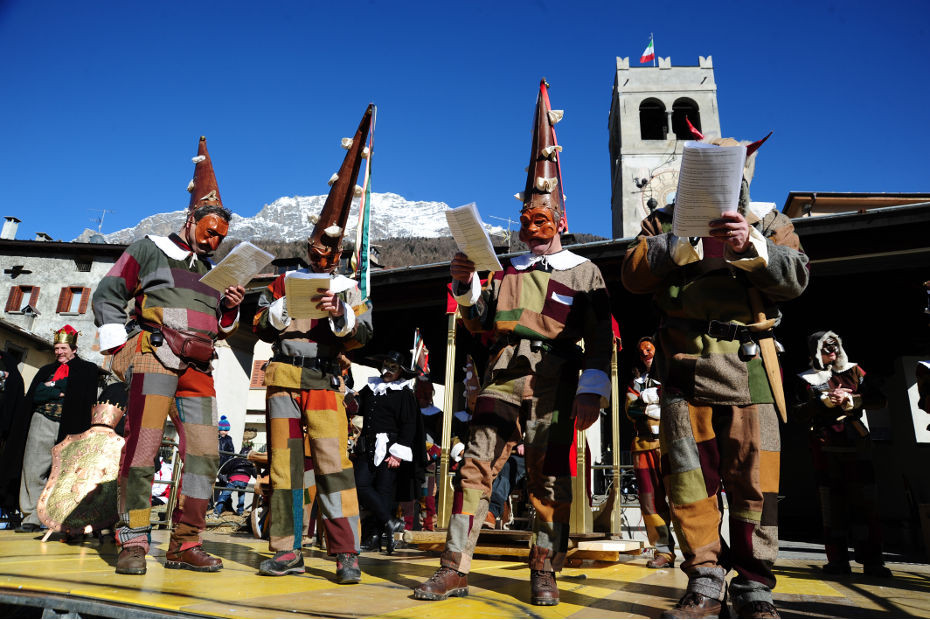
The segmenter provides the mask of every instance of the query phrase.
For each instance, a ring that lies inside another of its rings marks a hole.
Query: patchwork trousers
[[[347,455],[348,423],[341,392],[327,390],[302,390],[269,386],[266,395],[266,414],[270,448],[269,460],[273,490],[271,500],[270,550],[278,552],[301,548],[305,518],[305,503],[315,497],[322,515],[328,554],[359,553],[359,510],[352,464]],[[305,465],[304,426],[310,446],[312,466]]]
[[[152,484],[156,470],[155,459],[162,441],[166,419],[170,416],[178,432],[179,456],[183,463],[178,504],[173,514],[174,530],[171,537],[172,548],[178,545],[183,549],[199,545],[218,467],[217,412],[213,376],[191,367],[181,371],[165,368],[154,354],[135,350],[125,374],[129,387],[125,432],[126,442],[123,449],[118,478],[120,520],[116,536],[118,544],[125,546],[142,546],[147,552],[150,541],[150,516]],[[137,340],[127,343],[126,348],[139,344]]]
[[[675,543],[670,528],[671,518],[661,466],[660,450],[632,451],[632,458],[637,485],[640,507],[650,545],[654,547],[657,554],[663,554],[673,559],[675,555],[674,548]]]
[[[533,374],[498,376],[479,393],[469,429],[469,439],[460,469],[454,481],[453,503],[445,550],[441,557],[441,566],[468,573],[480,530],[488,510],[494,480],[518,443],[524,440],[528,496],[535,510],[529,567],[536,570],[561,571],[567,551],[571,502],[570,452],[574,436],[574,421],[571,414],[577,383],[577,368],[566,368],[561,377],[550,377],[543,381]]]
[[[831,445],[820,442],[817,437],[812,437],[811,446],[815,472],[821,504],[825,549],[829,563],[848,564],[849,560],[848,545],[851,539],[855,552],[855,560],[863,564],[882,564],[882,535],[877,500],[877,488],[871,454],[871,440],[865,438],[857,440],[850,445]]]
[[[772,602],[771,590],[775,584],[773,568],[778,552],[777,509],[780,457],[780,438],[777,414],[772,404],[737,406],[711,406],[692,404],[680,398],[663,396],[660,436],[663,469],[674,525],[685,560],[681,567],[689,578],[688,589],[720,601],[724,598],[726,573],[732,568],[738,572],[729,585],[733,604],[741,605],[754,601]],[[724,490],[729,510],[730,546],[720,538],[719,527],[721,522],[720,495]]]

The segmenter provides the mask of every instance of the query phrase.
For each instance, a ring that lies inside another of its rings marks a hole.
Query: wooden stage
[[[259,561],[271,556],[265,543],[246,535],[209,534],[204,548],[223,559],[225,568],[218,573],[201,573],[163,568],[167,531],[153,531],[153,554],[148,557],[148,573],[143,576],[116,575],[114,569],[117,550],[111,543],[100,545],[95,541],[64,543],[55,538],[43,544],[39,534],[0,531],[0,610],[6,618],[28,606],[41,608],[75,612],[84,617],[210,617],[233,618],[347,617],[396,618],[483,618],[656,617],[676,601],[688,581],[680,570],[653,570],[646,568],[644,556],[621,554],[615,563],[576,559],[560,575],[561,604],[554,607],[529,606],[528,570],[519,558],[486,556],[476,558],[469,580],[470,596],[439,602],[414,601],[411,589],[429,577],[438,565],[438,553],[413,549],[400,549],[392,556],[368,552],[361,556],[362,584],[339,586],[333,580],[335,563],[317,550],[305,550],[306,574],[274,578],[257,575]],[[776,602],[786,617],[930,617],[930,566],[891,564],[896,577],[891,580],[864,579],[856,566],[853,577],[827,582],[819,572],[820,560],[779,560]]]

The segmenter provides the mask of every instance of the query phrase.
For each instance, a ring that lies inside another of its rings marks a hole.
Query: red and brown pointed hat
[[[362,162],[368,155],[368,150],[365,145],[369,132],[374,105],[369,103],[353,138],[343,138],[342,146],[348,151],[338,172],[329,179],[331,189],[308,241],[309,258],[314,269],[329,271],[337,267],[342,250],[342,243],[351,205],[354,198],[361,195],[362,188],[356,185]]]
[[[564,198],[560,166],[560,153],[562,149],[557,142],[554,127],[562,118],[563,110],[552,110],[549,102],[547,82],[544,77],[541,81],[536,106],[532,144],[525,188],[522,193],[515,196],[523,202],[522,212],[530,208],[543,207],[548,208],[557,213],[556,218],[561,221],[560,229],[565,228],[565,215]]]
[[[192,160],[195,164],[194,176],[187,188],[191,195],[188,211],[192,211],[203,206],[213,205],[223,207],[211,160],[207,149],[205,137],[201,135],[198,146],[198,154]]]

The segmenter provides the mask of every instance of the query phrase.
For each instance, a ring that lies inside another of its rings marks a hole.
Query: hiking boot
[[[646,566],[651,569],[674,568],[674,559],[666,553],[656,553],[654,557],[647,562]]]
[[[863,568],[863,573],[869,576],[881,578],[888,578],[892,577],[892,572],[884,564],[865,564]]]
[[[259,570],[259,575],[272,576],[281,576],[289,574],[304,574],[305,568],[301,550],[278,551],[272,558],[262,561]]]
[[[666,611],[661,614],[661,618],[717,618],[721,616],[721,611],[725,609],[722,602],[703,595],[696,592],[687,592],[672,609]]]
[[[147,570],[145,556],[146,553],[144,548],[136,545],[121,548],[114,572],[121,574],[140,575],[145,574]]]
[[[846,576],[851,575],[851,568],[848,562],[843,563],[839,562],[831,562],[822,566],[822,572],[827,575]]]
[[[169,550],[166,554],[165,568],[174,569],[183,569],[201,572],[216,572],[223,568],[222,561],[218,558],[211,556],[203,550],[202,545],[198,545],[184,550],[177,549],[173,550]]]
[[[559,604],[559,594],[554,571],[531,570],[531,604],[541,606],[552,606]]]
[[[430,600],[435,601],[444,600],[451,596],[459,596],[463,597],[468,595],[467,575],[447,567],[440,567],[432,577],[414,590],[414,598],[420,600]]]
[[[756,600],[740,606],[735,609],[736,617],[741,618],[781,618],[775,606],[770,602]]]
[[[342,584],[356,584],[361,582],[361,572],[358,561],[358,554],[352,553],[340,553],[336,555],[336,566],[337,564],[336,579],[337,583]]]

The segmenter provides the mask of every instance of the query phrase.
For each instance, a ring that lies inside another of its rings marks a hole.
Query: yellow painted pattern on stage
[[[113,545],[96,546],[92,543],[41,542],[39,535],[0,531],[0,596],[48,595],[105,604],[131,605],[139,611],[200,615],[225,618],[291,618],[317,616],[388,618],[487,618],[656,617],[676,601],[688,582],[681,570],[648,570],[645,556],[622,556],[618,563],[591,563],[564,569],[558,577],[562,603],[553,607],[535,607],[529,604],[529,574],[523,559],[477,556],[471,565],[469,596],[439,602],[415,601],[410,590],[430,576],[436,568],[437,555],[410,549],[399,550],[392,556],[372,552],[359,557],[363,575],[360,585],[340,586],[333,581],[334,561],[318,550],[305,552],[306,574],[276,578],[257,575],[258,562],[270,556],[265,543],[244,535],[206,535],[205,549],[223,559],[225,569],[216,574],[164,569],[167,531],[154,530],[152,554],[147,557],[148,574],[141,576],[116,575],[113,570],[117,551]],[[780,560],[777,566],[776,604],[791,616],[827,615],[836,616],[930,616],[930,568],[926,565],[892,565],[896,579],[882,581],[860,577],[858,565],[852,581],[822,581],[818,561]]]

